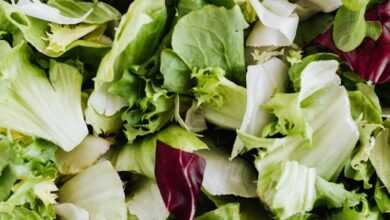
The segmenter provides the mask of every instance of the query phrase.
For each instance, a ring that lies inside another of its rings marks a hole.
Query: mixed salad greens
[[[390,64],[390,0],[99,0],[0,0],[0,220],[194,220],[247,220],[288,219],[371,220],[390,219]]]

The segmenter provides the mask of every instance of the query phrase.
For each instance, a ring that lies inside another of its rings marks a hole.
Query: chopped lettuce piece
[[[108,91],[111,86],[111,83],[122,78],[123,71],[134,65],[140,65],[152,56],[159,44],[159,41],[162,36],[166,22],[167,16],[165,1],[161,0],[137,0],[130,5],[129,9],[122,19],[117,29],[111,50],[107,53],[100,64],[95,81],[95,89],[89,101],[89,105],[99,114],[107,116],[111,116],[127,105],[125,100],[117,95],[113,95]]]
[[[283,92],[287,83],[287,66],[282,61],[277,58],[273,58],[265,63],[252,66],[248,66],[247,79],[247,105],[245,114],[239,130],[248,134],[256,136],[261,136],[263,128],[270,120],[270,115],[261,108],[261,105],[269,101],[276,92]],[[240,154],[244,147],[242,142],[238,137],[235,141],[231,157],[233,158]]]
[[[68,181],[60,188],[59,195],[59,199],[61,203],[71,203],[87,211],[90,216],[90,220],[110,219],[123,220],[127,220],[127,215],[124,192],[122,187],[122,183],[116,171],[108,161],[103,161],[96,164],[83,171]]]
[[[223,151],[215,148],[210,150],[203,150],[196,153],[198,154],[206,160],[206,167],[204,172],[204,176],[202,186],[209,194],[214,195],[233,195],[247,198],[251,198],[256,197],[256,173],[254,169],[248,162],[241,158],[237,158],[231,162],[229,159],[229,155]]]
[[[292,44],[295,37],[299,19],[296,13],[294,13],[295,5],[291,3],[286,0],[265,0],[261,2],[258,0],[249,0],[255,10],[260,21],[256,23],[254,28],[248,38],[246,44],[248,46],[256,47],[271,46],[288,46]]]
[[[385,128],[376,138],[375,144],[369,156],[370,161],[371,163],[374,167],[379,178],[390,193],[390,158],[389,160],[390,154],[390,145],[389,128]]]
[[[240,218],[240,206],[239,204],[231,203],[233,204],[229,204],[222,206],[217,209],[206,213],[194,219],[198,220],[239,220]]]
[[[225,77],[225,70],[218,68],[208,68],[204,69],[196,70],[192,73],[192,77],[196,79],[196,85],[193,89],[197,103],[197,104],[202,110],[204,117],[210,122],[224,128],[236,129],[239,128],[245,113],[246,93],[246,89],[232,82]]]
[[[347,191],[341,185],[329,182],[317,176],[316,169],[303,166],[295,161],[289,161],[283,164],[276,164],[268,167],[260,172],[258,186],[258,193],[260,197],[274,212],[280,219],[289,219],[293,216],[305,216],[306,212],[311,211],[316,205],[324,205],[330,208],[341,208],[346,204],[347,207],[353,207],[358,205],[363,199],[362,195]]]
[[[374,196],[375,200],[376,203],[381,213],[390,213],[390,195],[389,193],[379,180],[376,183]]]
[[[89,213],[85,210],[74,205],[75,204],[67,203],[62,203],[64,204],[60,204],[56,205],[56,213],[60,218],[62,220],[89,220]]]
[[[325,179],[329,180],[337,177],[351,154],[356,144],[359,137],[359,132],[356,124],[353,120],[351,115],[350,104],[346,89],[338,84],[341,82],[336,73],[339,64],[335,61],[317,61],[309,64],[303,71],[301,75],[301,87],[300,93],[278,94],[267,104],[267,108],[279,118],[277,119],[275,131],[289,136],[282,138],[267,138],[257,147],[269,148],[273,149],[263,159],[256,161],[256,167],[260,170],[279,161],[295,160],[302,164],[316,169],[318,175]],[[279,145],[273,150],[275,141]],[[298,102],[294,100],[302,100]]]
[[[243,30],[248,26],[238,6],[228,9],[222,7],[210,6],[206,6],[202,8],[194,11],[181,18],[175,26],[172,36],[172,47],[174,51],[184,62],[191,69],[195,68],[200,69],[211,67],[218,67],[226,70],[226,77],[231,80],[240,84],[244,84],[245,80],[244,34]]]
[[[12,129],[19,131],[23,133],[44,138],[53,142],[61,147],[64,151],[69,151],[76,147],[87,136],[88,132],[81,105],[81,89],[82,77],[77,69],[72,66],[54,61],[50,61],[49,80],[46,76],[44,71],[30,62],[31,53],[27,45],[23,43],[15,48],[2,60],[0,65],[2,92],[0,100],[0,127]]]
[[[126,199],[126,203],[129,213],[136,216],[140,220],[166,220],[169,216],[169,212],[165,205],[160,193],[159,189],[157,185],[153,180],[147,179],[143,179],[133,188],[130,194]]]
[[[110,144],[108,141],[102,138],[98,137],[91,136],[87,136],[80,145],[79,145],[73,150],[69,152],[57,151],[56,158],[59,172],[65,175],[76,174],[92,165],[104,154],[109,150]]]
[[[60,11],[65,16],[74,18],[81,17],[91,11],[88,15],[83,21],[83,23],[92,24],[103,24],[110,21],[119,20],[121,15],[114,7],[102,1],[91,2],[74,0],[48,0],[48,5],[54,7]]]
[[[41,2],[40,0],[19,0],[13,7],[27,15],[36,18],[43,20],[48,21],[59,24],[78,24],[82,22],[91,14],[92,10],[91,8],[87,13],[86,13],[80,17],[75,18],[71,17],[68,17],[61,14],[61,11],[54,7]]]
[[[92,126],[94,133],[94,134],[98,135],[103,134],[107,135],[112,134],[117,132],[121,129],[122,123],[121,116],[122,112],[121,111],[113,115],[108,117],[100,114],[95,111],[89,104],[85,110],[86,123]]]

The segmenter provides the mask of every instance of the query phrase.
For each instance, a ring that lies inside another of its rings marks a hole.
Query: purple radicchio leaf
[[[331,28],[326,32],[318,36],[312,43],[319,45],[332,51],[339,55],[341,59],[345,61],[352,69],[360,74],[361,78],[372,82],[376,84],[381,84],[390,82],[390,67],[389,63],[390,57],[390,1],[388,0],[383,3],[376,6],[366,12],[366,20],[373,21],[379,21],[382,26],[382,33],[378,40],[375,41],[366,37],[361,46],[350,52],[344,52],[338,49],[333,42]]]
[[[170,213],[178,220],[192,220],[195,215],[196,207],[203,179],[204,172],[206,164],[206,161],[198,155],[173,148],[161,142],[157,142],[156,158],[155,173],[157,184],[165,204]]]

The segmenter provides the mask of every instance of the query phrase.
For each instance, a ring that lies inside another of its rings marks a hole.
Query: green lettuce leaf
[[[112,166],[110,162],[106,161],[102,161],[88,168],[66,182],[60,189],[59,194],[59,201],[62,203],[71,203],[87,211],[90,216],[90,220],[110,219],[125,220],[127,219],[127,214],[126,210],[125,197],[121,181],[118,174]]]
[[[243,85],[245,81],[244,35],[243,30],[248,26],[238,6],[228,9],[222,7],[210,6],[206,6],[201,9],[193,11],[180,19],[174,29],[172,37],[172,47],[174,51],[184,62],[190,69],[198,68],[199,69],[211,67],[218,67],[225,70],[227,78]]]
[[[239,128],[245,113],[246,93],[246,89],[232,82],[225,77],[225,71],[220,68],[208,68],[196,70],[192,73],[192,77],[196,80],[196,85],[193,89],[194,94],[197,101],[197,106],[200,107],[206,120],[221,127],[226,128],[235,129]]]
[[[376,138],[375,144],[369,156],[369,158],[371,163],[375,169],[377,175],[388,191],[389,193],[390,191],[390,162],[389,158],[390,154],[390,147],[389,128],[385,128]]]
[[[67,203],[62,203],[64,204],[60,204],[56,205],[56,213],[60,218],[62,220],[89,220],[89,213],[85,210],[74,205],[75,204]]]
[[[93,136],[87,136],[80,145],[79,145],[73,150],[69,152],[61,151],[57,151],[56,155],[57,165],[59,172],[65,175],[69,175],[76,174],[95,163],[99,158],[109,150],[110,144],[108,141],[102,138]]]
[[[287,66],[282,61],[277,58],[273,58],[263,64],[260,64],[252,66],[248,66],[247,79],[247,102],[246,111],[239,129],[241,132],[256,136],[261,136],[263,129],[267,123],[269,123],[271,116],[260,107],[263,104],[269,101],[276,92],[283,92],[286,86],[287,80]],[[236,138],[232,152],[232,158],[233,158],[240,154],[244,147],[240,138]]]
[[[236,204],[232,203],[234,204],[229,204],[222,206],[217,209],[204,214],[203,215],[196,218],[194,219],[199,220],[240,220],[240,208],[239,204]]]
[[[386,189],[381,183],[382,182],[378,181],[376,183],[374,196],[375,200],[376,203],[381,213],[390,213],[390,195]]]
[[[160,193],[159,189],[156,183],[152,180],[146,179],[142,179],[134,186],[132,188],[130,195],[126,197],[126,203],[129,213],[136,216],[140,220],[151,220],[149,219],[158,220],[165,220],[169,217],[169,212],[165,205]],[[148,206],[148,209],[144,208]]]
[[[76,68],[67,64],[50,61],[49,80],[44,71],[30,62],[31,53],[27,45],[23,43],[12,50],[0,64],[2,94],[0,100],[0,127],[16,130],[26,134],[40,137],[51,141],[58,145],[65,151],[70,151],[79,144],[87,136],[88,132],[86,124],[84,120],[81,104],[81,91],[82,77]]]
[[[126,101],[121,97],[112,94],[108,91],[112,83],[122,78],[123,72],[131,66],[140,65],[152,56],[159,44],[166,24],[167,16],[165,1],[161,0],[137,0],[130,5],[129,9],[122,19],[118,27],[113,41],[112,48],[105,56],[100,64],[95,81],[95,90],[92,94],[89,100],[89,105],[98,113],[105,116],[112,116],[121,109],[126,106]]]

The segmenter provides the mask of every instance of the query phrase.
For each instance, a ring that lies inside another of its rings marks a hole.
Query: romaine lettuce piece
[[[210,122],[224,128],[235,129],[239,128],[245,113],[246,95],[246,89],[232,82],[225,77],[225,71],[220,68],[208,68],[196,70],[192,73],[192,77],[196,80],[196,85],[193,89],[197,103],[203,113],[204,117]]]
[[[81,91],[82,77],[76,68],[67,64],[59,63],[55,61],[50,61],[49,79],[46,77],[45,72],[38,67],[32,64],[29,60],[31,56],[28,46],[23,43],[12,50],[0,63],[0,70],[2,77],[1,83],[2,91],[0,101],[0,127],[16,130],[26,134],[40,137],[49,140],[58,145],[65,151],[69,151],[76,147],[87,136],[88,132],[81,105]]]
[[[83,142],[70,152],[57,151],[56,155],[57,165],[59,172],[65,175],[69,175],[76,174],[92,165],[104,154],[108,151],[110,146],[110,142],[102,138],[98,137],[91,136],[87,136],[83,141]]]
[[[127,215],[125,197],[120,177],[112,166],[110,162],[106,161],[102,161],[94,165],[83,171],[65,183],[59,190],[59,201],[62,203],[71,203],[87,211],[90,216],[90,220],[112,219],[121,220],[127,220]]]
[[[254,28],[248,38],[246,42],[247,46],[257,47],[272,46],[290,46],[293,42],[295,37],[299,19],[296,13],[294,13],[295,5],[286,0],[266,0],[261,2],[258,0],[249,0],[255,10],[260,21],[256,23]]]
[[[226,77],[231,80],[240,84],[244,84],[245,80],[244,34],[243,30],[248,26],[238,6],[228,9],[222,7],[210,6],[212,5],[193,11],[181,18],[175,26],[172,36],[172,47],[174,51],[184,62],[191,69],[195,68],[200,69],[211,67],[219,67],[226,71]]]
[[[261,136],[263,128],[270,120],[271,115],[262,109],[261,105],[269,101],[275,92],[283,92],[286,86],[288,77],[287,72],[287,66],[282,61],[277,58],[273,58],[265,63],[251,66],[248,66],[247,79],[247,105],[245,114],[239,130],[248,134],[256,136]],[[244,147],[242,142],[238,137],[235,141],[231,157],[233,158],[240,154]]]

